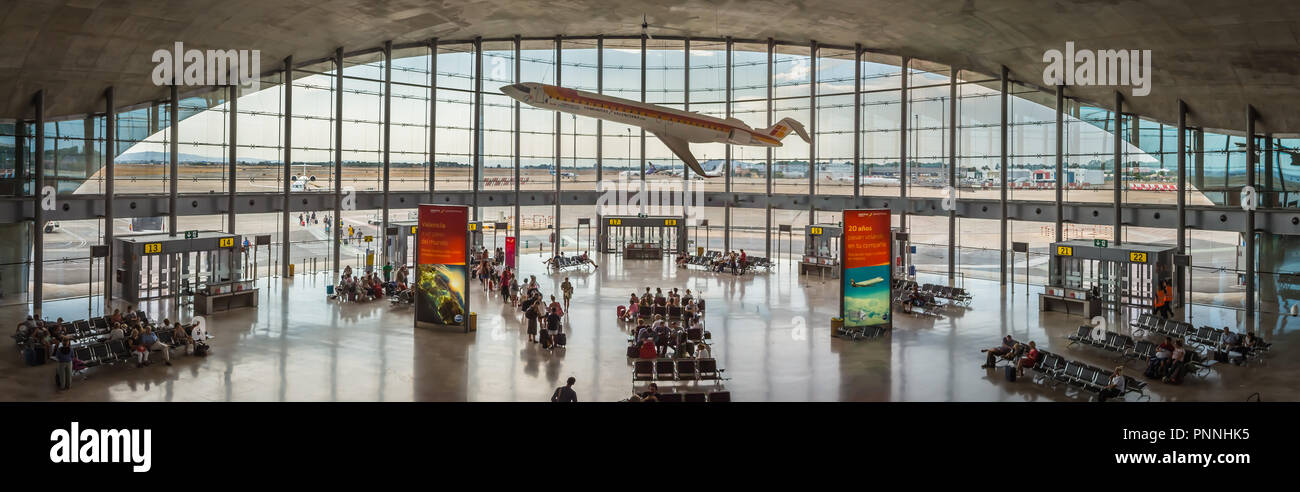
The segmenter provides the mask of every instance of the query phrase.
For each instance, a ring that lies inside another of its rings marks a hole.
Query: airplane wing
[[[658,138],[677,156],[698,175],[709,177],[716,177],[716,175],[710,175],[704,171],[697,160],[690,151],[688,142],[681,138],[657,134],[653,134]]]

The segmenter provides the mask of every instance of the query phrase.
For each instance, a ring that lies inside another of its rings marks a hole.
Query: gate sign
[[[143,254],[157,254],[161,252],[162,247],[162,243],[145,243],[143,246]]]
[[[845,327],[863,327],[891,324],[891,269],[892,248],[890,211],[886,209],[843,211],[844,232],[842,253],[841,313]]]
[[[1130,252],[1129,254],[1131,262],[1142,263],[1147,263],[1147,252]]]
[[[1058,256],[1072,256],[1073,252],[1072,247],[1068,246],[1057,246],[1056,252]]]
[[[219,247],[224,248],[233,247],[235,243],[235,238],[231,237],[219,238]]]

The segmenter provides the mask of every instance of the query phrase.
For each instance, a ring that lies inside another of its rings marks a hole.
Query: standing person
[[[561,285],[565,310],[568,310],[574,289],[568,277],[566,277]]]
[[[563,316],[564,312],[560,304],[556,299],[554,295],[551,295],[550,298],[551,302],[548,306],[548,311],[553,311],[562,316]]]
[[[1169,286],[1167,280],[1161,280],[1157,291],[1154,295],[1153,306],[1153,314],[1159,316],[1164,319],[1168,319],[1172,314],[1170,307],[1172,299],[1172,290]]]
[[[73,353],[70,345],[70,341],[65,339],[60,347],[56,350],[55,355],[57,361],[56,374],[56,379],[59,390],[65,390],[70,389],[70,384],[72,377],[73,368],[72,367]]]
[[[540,295],[524,300],[524,314],[527,320],[527,333],[529,337],[529,341],[534,343],[538,342],[537,337],[538,321],[540,305]]]
[[[386,262],[382,269],[384,282],[386,284],[390,282],[393,269],[391,261]]]
[[[569,377],[566,382],[566,385],[556,389],[551,398],[551,402],[578,402],[576,392],[572,389],[577,380],[573,377]]]
[[[548,337],[550,341],[550,346],[545,348],[553,348],[556,344],[556,337],[562,329],[562,317],[558,307],[554,307],[546,316],[546,328],[548,332]]]

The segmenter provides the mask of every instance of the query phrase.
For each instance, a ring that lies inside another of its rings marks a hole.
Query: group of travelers
[[[345,266],[336,294],[338,299],[351,302],[363,302],[393,296],[400,300],[412,300],[408,268],[404,265],[394,268],[391,262],[385,264],[382,270],[382,278],[379,273],[372,271],[355,276],[351,266]],[[395,271],[396,279],[392,278]]]
[[[638,296],[635,292],[631,294],[627,305],[618,307],[618,317],[622,320],[628,322],[634,322],[641,319],[649,319],[656,314],[657,308],[662,308],[662,314],[667,318],[680,318],[683,322],[690,323],[698,321],[701,317],[705,306],[705,299],[695,297],[690,289],[686,289],[684,294],[679,293],[678,289],[674,287],[665,294],[662,289],[656,288],[654,293],[650,293],[650,287],[646,287],[644,293]]]
[[[565,259],[571,259],[578,264],[591,264],[596,270],[600,267],[592,260],[587,251],[585,251],[580,255],[570,257],[566,257],[563,251],[560,251],[558,255],[551,257],[544,261],[544,265],[549,269],[559,269],[567,265],[564,262]]]
[[[108,343],[119,341],[131,350],[138,369],[148,365],[151,352],[161,351],[165,365],[171,366],[171,346],[183,347],[186,354],[206,355],[209,347],[203,342],[207,337],[202,324],[196,323],[188,325],[164,319],[160,325],[155,325],[137,315],[133,306],[124,313],[119,309],[115,309],[112,315],[105,317],[108,332],[95,336],[91,343]],[[28,315],[24,321],[18,323],[14,338],[21,344],[25,344],[33,349],[41,347],[40,356],[56,362],[56,382],[60,390],[70,389],[73,372],[84,369],[87,363],[76,356],[73,346],[74,342],[80,344],[86,341],[84,335],[78,336],[72,326],[59,317],[51,323]],[[170,333],[171,345],[160,341],[158,333]]]
[[[541,292],[535,276],[531,276],[520,288],[525,292],[517,305],[526,320],[528,338],[529,342],[540,344],[541,348],[551,350],[557,347],[564,347],[567,342],[567,337],[564,332],[563,320],[566,312],[565,307],[556,299],[555,295],[549,295],[549,304]]]
[[[742,249],[738,251],[730,251],[727,253],[716,257],[712,259],[708,266],[710,271],[719,273],[723,273],[729,271],[733,274],[738,275],[746,272],[749,267],[749,259],[746,251]],[[676,264],[678,268],[686,268],[686,264],[690,264],[690,256],[685,254],[679,254],[676,260]]]

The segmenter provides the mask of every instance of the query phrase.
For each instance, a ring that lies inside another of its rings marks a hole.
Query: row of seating
[[[1054,388],[1062,384],[1093,395],[1099,394],[1110,382],[1114,373],[1112,372],[1039,349],[1040,360],[1031,370],[1038,376],[1037,380]],[[1151,397],[1144,392],[1148,384],[1125,374],[1125,396],[1129,393],[1137,393],[1139,399],[1148,399]]]
[[[637,314],[639,319],[649,319],[656,315],[661,316],[670,321],[679,321],[683,320],[686,313],[684,309],[680,306],[652,306],[648,308],[638,308]],[[701,316],[704,310],[697,304],[696,309],[696,315]]]
[[[701,256],[691,255],[687,257],[686,265],[701,266],[707,268],[712,268],[715,263],[722,260],[723,256],[722,252],[718,251],[708,251],[705,255]],[[763,268],[770,271],[773,265],[770,259],[766,257],[747,256],[746,261],[740,273],[744,273],[755,268]]]
[[[1067,348],[1079,344],[1117,353],[1124,364],[1131,360],[1146,361],[1156,356],[1157,344],[1146,340],[1136,341],[1133,337],[1115,332],[1107,331],[1100,337],[1093,336],[1094,328],[1088,325],[1081,325],[1075,334],[1069,335],[1065,338],[1071,341]],[[1209,369],[1217,363],[1213,358],[1208,358],[1194,350],[1186,350],[1184,363],[1188,364],[1188,372],[1203,377],[1208,374]]]
[[[950,304],[954,304],[969,307],[972,297],[970,293],[961,287],[953,287],[936,284],[919,284],[913,280],[901,278],[896,278],[892,280],[892,286],[895,291],[905,291],[910,292],[915,286],[920,294],[932,298],[937,298],[946,300]]]
[[[837,331],[838,335],[842,338],[847,338],[851,340],[856,340],[860,338],[876,338],[882,336],[889,331],[886,327],[881,325],[865,327],[849,327],[842,324]]]
[[[730,393],[725,391],[718,391],[706,393],[700,392],[676,393],[661,393],[657,395],[658,402],[730,402]]]
[[[679,359],[662,358],[653,360],[645,359],[638,359],[633,362],[633,378],[634,382],[647,381],[702,381],[709,380],[718,381],[724,379],[721,373],[726,370],[717,368],[717,360],[712,358],[696,359]]]
[[[109,319],[102,316],[88,319],[77,320],[70,322],[65,322],[64,336],[68,338],[73,346],[85,345],[96,342],[111,330]],[[34,339],[30,340],[25,336],[16,333],[13,337],[20,350],[35,343]],[[145,311],[136,311],[137,318],[147,325],[151,324]],[[45,325],[49,327],[53,325],[53,321],[46,321]]]
[[[585,267],[591,264],[590,260],[586,260],[579,256],[558,256],[553,258],[548,267],[555,270],[562,270],[568,268]]]

